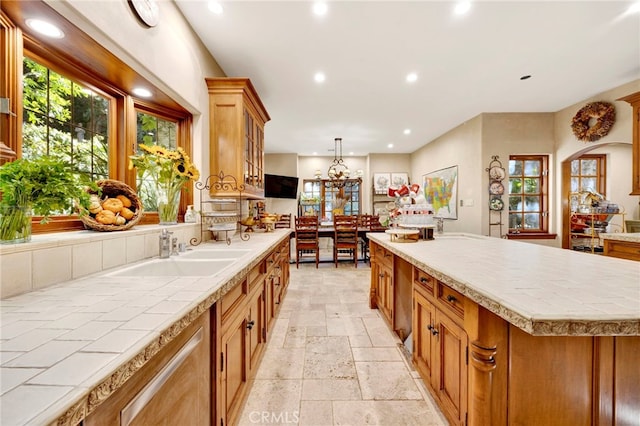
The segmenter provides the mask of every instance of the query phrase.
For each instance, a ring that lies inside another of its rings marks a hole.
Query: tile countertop
[[[140,277],[110,276],[112,272],[132,266],[111,270],[0,301],[0,424],[8,426],[31,424],[48,424],[60,420],[64,423],[75,424],[84,417],[84,408],[94,392],[98,392],[98,386],[147,347],[157,347],[160,336],[179,324],[182,330],[189,323],[183,319],[195,319],[232,287],[274,247],[289,236],[290,230],[277,230],[272,233],[252,233],[249,241],[241,241],[237,235],[229,247],[252,250],[218,274],[210,277]],[[202,243],[197,248],[227,248],[226,243]]]
[[[600,238],[605,239],[623,241],[631,242],[640,243],[640,233],[602,233],[598,235]]]
[[[490,311],[532,335],[640,335],[640,262],[584,253],[517,241],[466,234],[452,234],[436,235],[434,240],[411,243],[390,243],[389,235],[372,233],[369,238],[425,271]]]

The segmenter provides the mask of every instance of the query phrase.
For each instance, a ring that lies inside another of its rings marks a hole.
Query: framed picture
[[[446,219],[457,219],[457,193],[458,171],[458,166],[453,166],[442,169],[423,175],[423,183],[424,193],[427,203],[432,205],[434,210],[434,216]]]
[[[391,173],[391,186],[395,188],[397,188],[403,185],[408,185],[409,183],[408,173]]]
[[[387,194],[388,189],[391,183],[391,173],[374,173],[373,176],[374,194]]]

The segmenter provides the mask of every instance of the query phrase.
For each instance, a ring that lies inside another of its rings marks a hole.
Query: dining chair
[[[291,214],[283,214],[278,216],[278,219],[275,224],[275,228],[291,228]]]
[[[318,216],[303,216],[299,217],[295,216],[295,234],[296,256],[296,268],[299,267],[300,258],[313,253],[315,257],[316,268],[318,268],[319,258],[319,253],[318,220]]]
[[[337,267],[338,265],[339,256],[345,253],[352,257],[356,268],[357,268],[358,256],[358,217],[353,215],[334,215],[334,239],[333,250],[335,266]]]

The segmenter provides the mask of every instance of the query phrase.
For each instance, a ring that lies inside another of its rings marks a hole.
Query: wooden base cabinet
[[[415,267],[413,289],[413,361],[416,369],[424,380],[441,409],[451,424],[480,426],[521,425],[608,425],[640,425],[640,368],[637,360],[640,349],[640,336],[534,336],[520,329],[475,303],[426,273]]]
[[[394,318],[394,282],[393,278],[394,264],[394,257],[392,253],[379,245],[372,243],[370,247],[371,259],[371,286],[370,305],[371,309],[378,308],[383,317],[393,330]]]
[[[91,426],[178,424],[189,425],[207,425],[211,423],[210,325],[208,310],[185,329],[112,395],[84,420],[84,425]]]
[[[414,283],[413,301],[414,305],[413,342],[413,361],[416,368],[438,401],[443,412],[452,425],[465,425],[467,420],[467,384],[468,340],[460,318],[453,319],[439,305],[434,292],[438,288],[436,280],[423,274],[418,274]]]
[[[263,354],[265,345],[288,283],[289,275],[288,250],[289,244],[287,240],[280,244],[258,265],[251,270],[244,280],[224,295],[216,304],[213,319],[219,331],[214,350],[215,391],[213,396],[213,402],[217,408],[213,423],[218,426],[232,425],[237,423]],[[286,249],[287,263],[281,260]]]
[[[640,261],[640,242],[627,241],[607,239],[604,239],[604,255],[614,257],[631,260]]]

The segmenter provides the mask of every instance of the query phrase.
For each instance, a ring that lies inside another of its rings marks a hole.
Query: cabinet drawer
[[[266,268],[267,272],[268,272],[273,269],[277,262],[279,254],[278,250],[274,250],[267,256],[265,261],[266,263]]]
[[[413,274],[414,283],[429,294],[434,296],[434,290],[436,282],[436,279],[423,271],[419,269],[414,267]]]
[[[605,255],[615,257],[632,260],[640,261],[640,243],[618,241],[614,240],[604,240],[604,251]]]
[[[240,306],[248,293],[247,279],[245,279],[228,292],[223,296],[220,302],[221,312],[221,321],[225,322],[229,317],[234,312],[236,307]]]
[[[262,272],[262,263],[257,265],[249,272],[248,276],[249,288],[250,293],[257,285],[261,285],[263,282],[263,278],[264,276]]]
[[[376,260],[379,264],[390,267],[391,269],[393,266],[393,254],[388,250],[382,247],[379,247],[379,251],[376,255]]]
[[[438,281],[437,286],[437,299],[442,307],[460,317],[464,317],[464,301],[465,297],[461,294]]]

